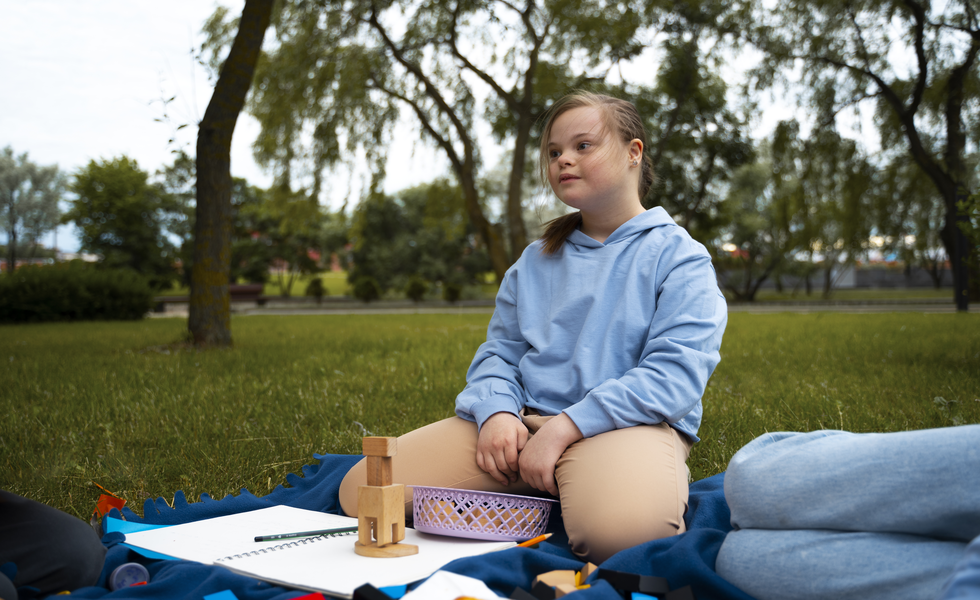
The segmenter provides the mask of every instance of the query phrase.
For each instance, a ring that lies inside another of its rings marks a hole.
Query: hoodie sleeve
[[[654,264],[657,271],[656,308],[648,330],[647,338],[636,363],[619,377],[606,380],[587,393],[583,399],[564,410],[586,437],[610,430],[665,421],[696,440],[702,410],[701,399],[710,376],[720,360],[720,346],[727,319],[727,304],[717,285],[709,254],[699,244],[685,239],[664,252]]]
[[[478,349],[467,372],[467,385],[456,399],[456,414],[460,417],[477,423],[481,428],[486,419],[498,412],[509,412],[517,416],[525,405],[526,399],[519,364],[531,345],[521,335],[517,306],[517,288],[518,266],[514,265],[506,274],[496,297],[496,306],[488,328],[487,339]]]

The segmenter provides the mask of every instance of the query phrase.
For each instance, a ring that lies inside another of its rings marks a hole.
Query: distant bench
[[[262,295],[264,284],[234,284],[229,286],[230,302],[254,302],[259,306],[264,306],[268,298]],[[189,296],[158,296],[154,298],[155,307],[154,312],[165,312],[167,304],[187,304],[191,301]]]

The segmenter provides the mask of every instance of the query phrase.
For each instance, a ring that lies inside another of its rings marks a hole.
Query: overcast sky
[[[63,171],[72,173],[92,160],[109,159],[123,155],[136,159],[143,170],[153,173],[172,160],[171,150],[183,148],[193,155],[198,121],[203,115],[212,92],[205,70],[193,60],[193,49],[201,44],[201,26],[218,4],[209,0],[169,0],[165,3],[140,0],[0,0],[0,148],[11,146],[17,155],[27,152],[32,161],[41,165],[57,164]],[[250,147],[259,129],[255,121],[243,113],[233,137],[232,173],[265,188],[272,180],[253,161]],[[390,168],[389,191],[418,183],[445,171],[444,160],[434,165],[431,153],[420,152],[415,156],[399,156]],[[64,227],[55,235],[45,236],[43,243],[49,247],[54,240],[61,250],[75,250],[79,245],[72,229]],[[356,194],[360,182],[348,176],[335,179],[330,202],[337,204],[351,188]],[[244,0],[223,0],[221,4],[239,13]],[[176,142],[169,143],[178,125],[190,125],[176,134]],[[163,99],[176,98],[165,107]]]

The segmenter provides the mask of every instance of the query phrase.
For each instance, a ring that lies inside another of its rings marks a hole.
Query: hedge
[[[84,320],[134,320],[143,318],[153,305],[153,293],[145,279],[131,270],[97,268],[89,265],[74,263],[62,263],[51,266],[26,266],[0,277],[0,323]]]

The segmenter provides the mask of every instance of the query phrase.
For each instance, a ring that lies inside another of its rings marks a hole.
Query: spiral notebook
[[[455,559],[482,554],[514,546],[513,542],[489,542],[425,534],[407,528],[404,543],[419,545],[419,554],[398,558],[371,558],[358,555],[353,551],[357,533],[339,534],[255,543],[254,536],[357,526],[357,519],[284,506],[273,507],[162,528],[126,534],[125,544],[177,558],[218,565],[239,573],[284,586],[322,593],[341,598],[351,598],[355,589],[365,583],[380,587],[407,584],[424,578]]]

